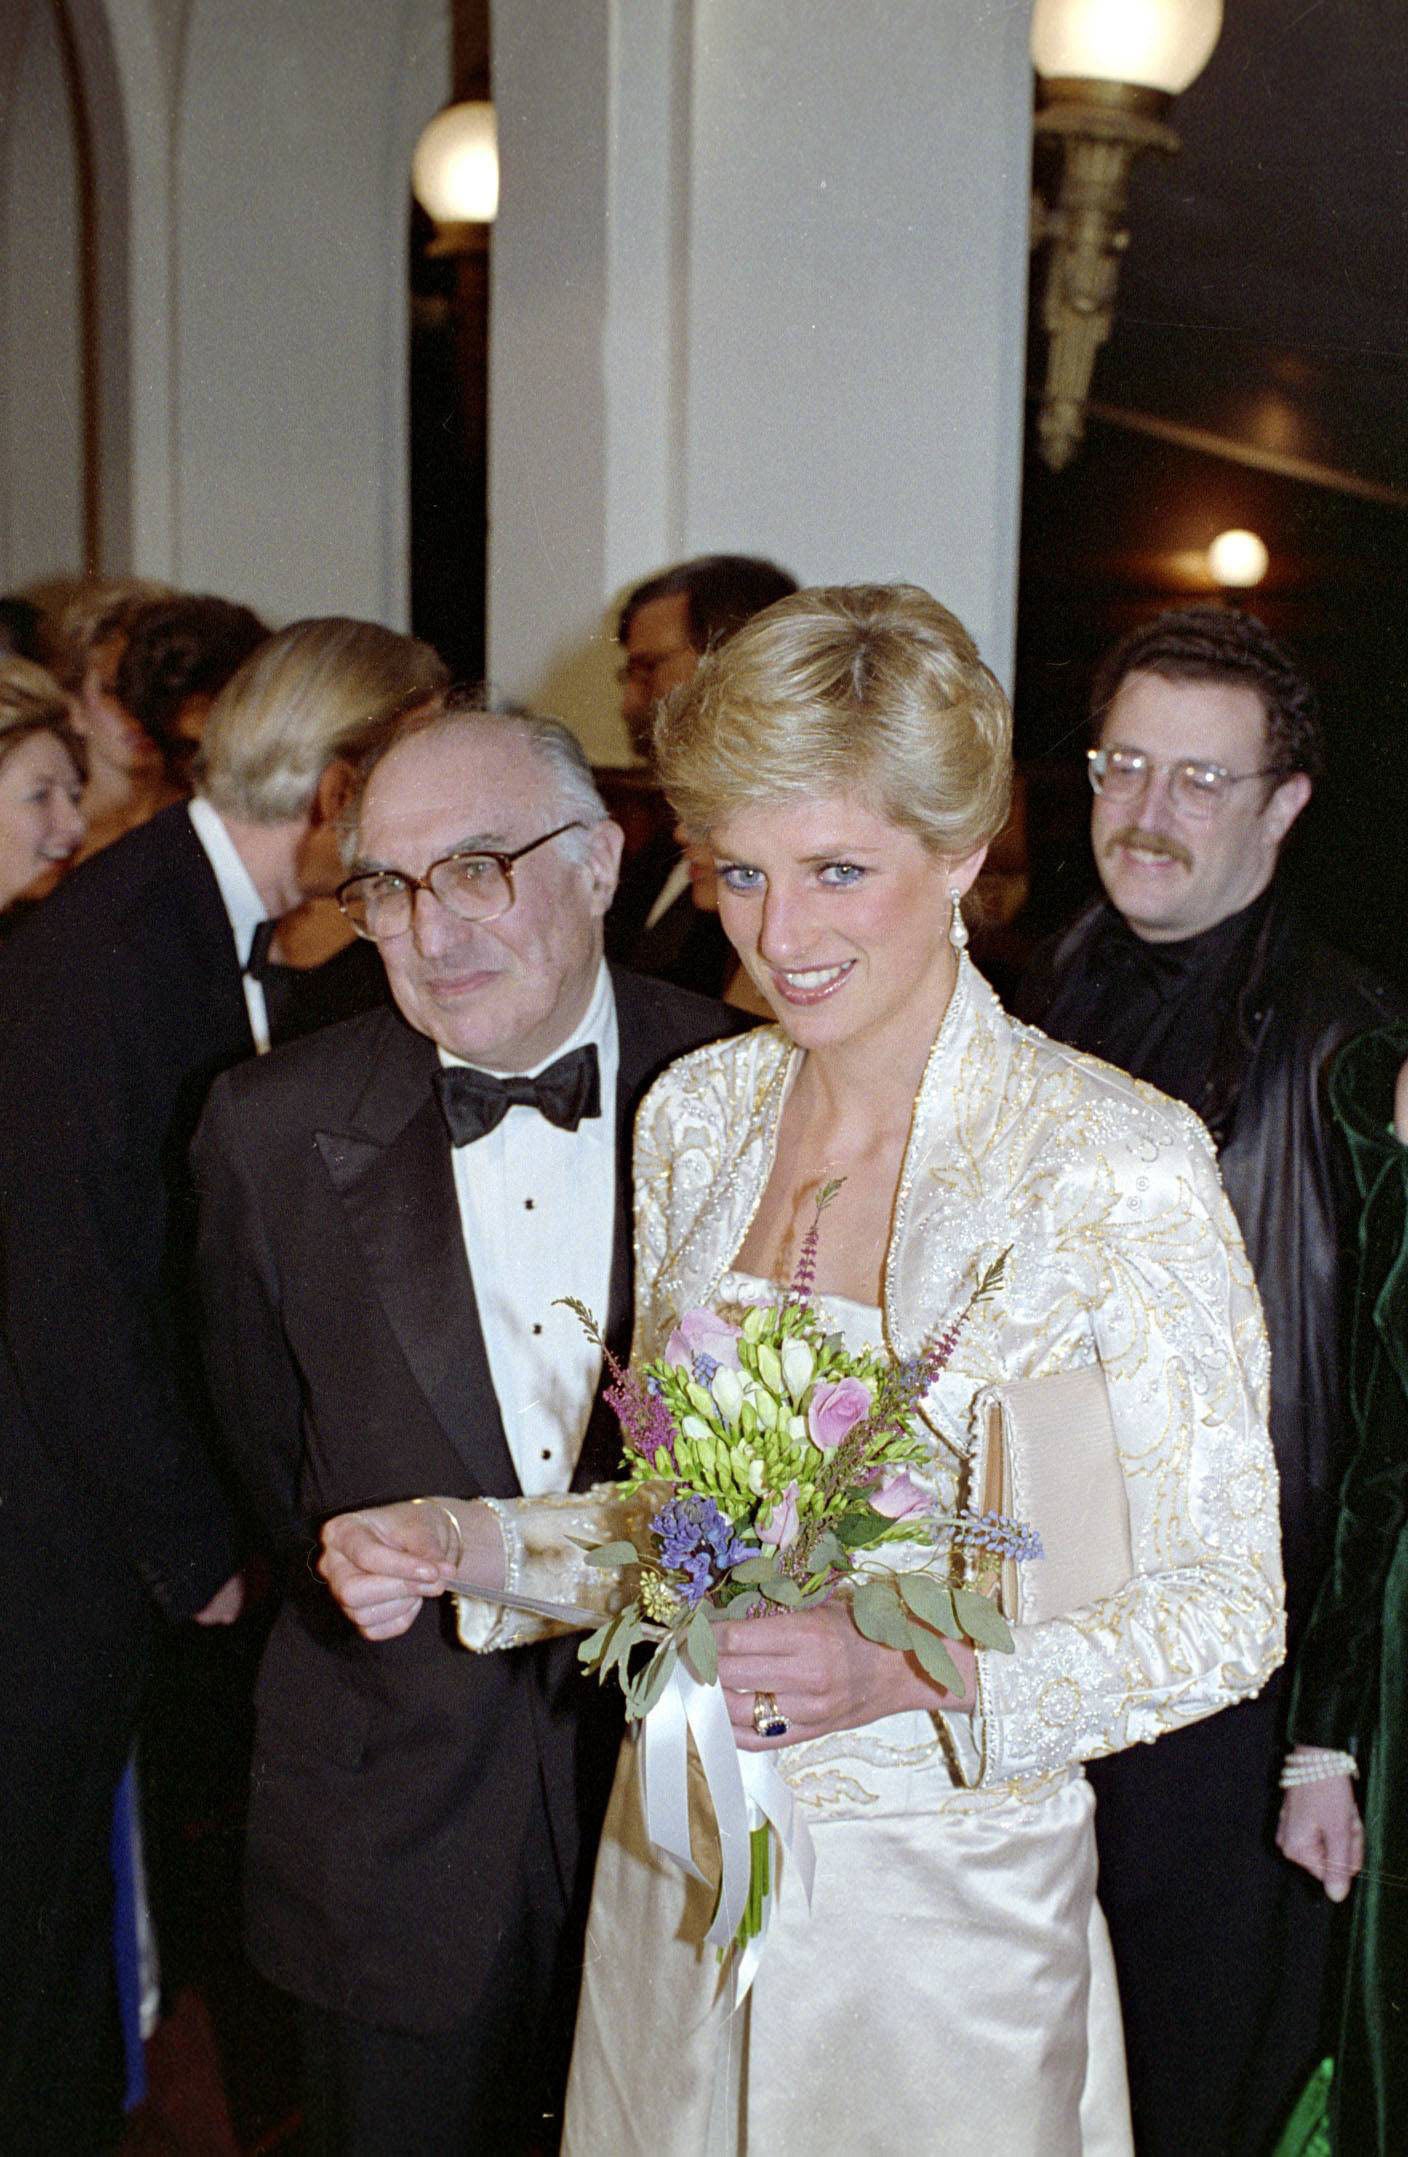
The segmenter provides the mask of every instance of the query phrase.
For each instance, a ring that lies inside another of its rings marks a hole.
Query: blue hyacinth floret
[[[758,1553],[737,1538],[733,1523],[711,1498],[693,1495],[675,1499],[661,1509],[651,1527],[660,1548],[661,1563],[686,1575],[678,1591],[687,1605],[697,1605],[726,1570]]]
[[[971,1547],[985,1551],[1004,1559],[1027,1561],[1044,1557],[1044,1549],[1039,1533],[1032,1527],[997,1511],[980,1512],[969,1508],[962,1517],[962,1540]]]

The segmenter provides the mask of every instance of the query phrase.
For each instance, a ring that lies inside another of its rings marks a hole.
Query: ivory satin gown
[[[915,1103],[884,1270],[884,1312],[832,1302],[847,1337],[911,1357],[962,1308],[983,1267],[1008,1253],[1001,1291],[977,1310],[922,1409],[935,1446],[927,1477],[944,1512],[959,1503],[984,1388],[1100,1364],[1128,1500],[1133,1576],[1115,1595],[1014,1632],[1014,1653],[981,1652],[972,1714],[907,1713],[775,1754],[811,1826],[818,1861],[812,1913],[785,1875],[760,1972],[744,2010],[730,2017],[705,1934],[711,1896],[647,1847],[641,1825],[634,1743],[625,1744],[598,1862],[566,2123],[567,2157],[960,2157],[1115,2157],[1131,2148],[1114,1972],[1097,1902],[1091,1796],[1080,1763],[1181,1726],[1257,1691],[1284,1652],[1277,1485],[1266,1429],[1267,1355],[1259,1302],[1206,1132],[1188,1110],[1012,1021],[965,958]],[[635,1136],[637,1361],[660,1353],[679,1312],[778,1293],[731,1271],[771,1169],[781,1109],[800,1056],[774,1027],[685,1056],[658,1081],[639,1111]],[[493,1504],[504,1529],[510,1590],[591,1606],[604,1584],[577,1547],[620,1533],[609,1492]],[[461,1637],[480,1652],[532,1638],[541,1621],[462,1600]]]

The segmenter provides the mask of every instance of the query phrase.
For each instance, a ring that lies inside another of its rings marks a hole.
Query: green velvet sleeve
[[[1336,1062],[1330,1085],[1331,1106],[1347,1141],[1361,1208],[1348,1373],[1355,1446],[1340,1494],[1332,1565],[1317,1600],[1297,1661],[1289,1725],[1294,1742],[1357,1752],[1372,1729],[1387,1576],[1408,1512],[1408,1150],[1393,1134],[1394,1079],[1408,1052],[1408,1026],[1399,1025],[1363,1036],[1346,1047]]]

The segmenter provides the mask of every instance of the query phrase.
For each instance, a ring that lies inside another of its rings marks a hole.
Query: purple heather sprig
[[[620,1420],[626,1449],[654,1465],[660,1453],[671,1449],[676,1436],[674,1421],[662,1393],[642,1385],[630,1374],[624,1374],[604,1392],[604,1398]]]
[[[784,1305],[801,1306],[808,1304],[814,1289],[821,1217],[825,1209],[837,1195],[844,1179],[834,1179],[823,1184],[817,1195],[813,1220],[803,1239],[792,1280],[784,1298]]]

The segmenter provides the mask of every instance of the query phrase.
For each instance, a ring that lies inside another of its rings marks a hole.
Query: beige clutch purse
[[[1119,1590],[1133,1573],[1127,1492],[1119,1461],[1106,1382],[1098,1363],[1040,1378],[991,1387],[977,1400],[978,1433],[969,1501],[981,1511],[999,1510],[1037,1529],[1046,1554],[1038,1560],[1003,1562],[999,1594],[1000,1607],[1012,1623],[1030,1624],[1061,1616]]]

